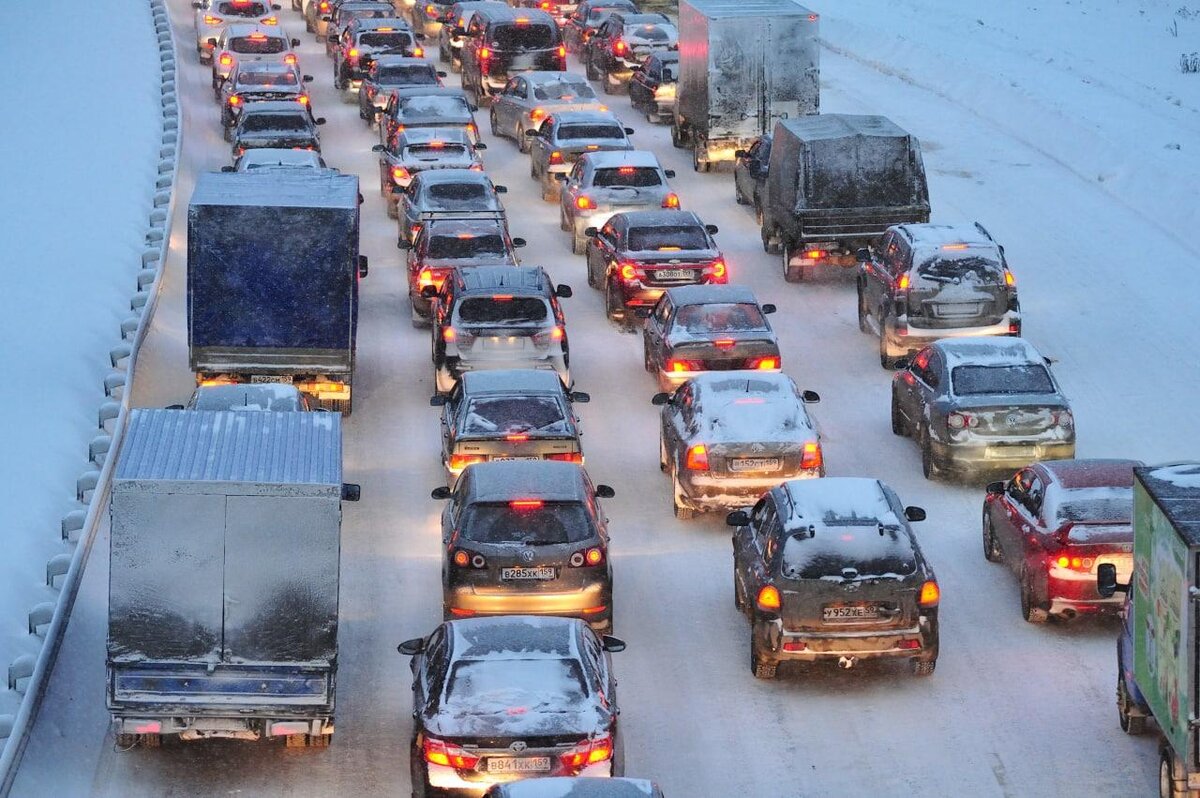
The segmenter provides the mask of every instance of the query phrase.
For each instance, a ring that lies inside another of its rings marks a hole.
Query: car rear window
[[[399,66],[388,66],[379,68],[377,72],[377,82],[392,85],[437,85],[437,78],[435,70],[430,67],[418,65],[401,65]]]
[[[516,434],[530,432],[553,434],[567,434],[569,430],[565,410],[560,400],[552,396],[513,396],[482,397],[469,400],[462,427],[464,434],[476,435],[499,434]]]
[[[1056,525],[1071,522],[1075,523],[1124,524],[1131,523],[1133,512],[1133,492],[1131,487],[1095,487],[1053,491],[1047,493],[1043,510],[1046,518]]]
[[[504,658],[498,659],[460,660],[452,666],[445,688],[443,707],[457,713],[477,714],[506,713],[511,717],[529,712],[574,711],[587,697],[582,670],[578,662],[573,660],[541,658],[524,660]]]
[[[807,531],[789,536],[782,547],[780,570],[784,578],[801,580],[814,579],[846,579],[851,580],[871,578],[904,577],[914,573],[917,565],[915,551],[903,530],[894,526],[881,527],[873,519],[858,525],[844,525],[832,527],[819,527],[811,536]]]
[[[296,74],[290,71],[284,72],[239,72],[237,85],[242,86],[266,87],[289,86],[297,86],[298,82]]]
[[[469,106],[464,98],[456,96],[418,96],[405,99],[402,103],[402,113],[407,116],[464,117],[470,114]]]
[[[558,127],[556,134],[557,139],[561,141],[593,139],[614,139],[619,140],[624,138],[624,131],[620,126],[614,125],[587,123],[579,124],[565,124]]]
[[[430,200],[441,202],[467,202],[485,200],[488,196],[488,192],[484,185],[474,183],[447,183],[443,184],[435,184],[428,187],[427,194]]]
[[[979,284],[999,284],[1004,282],[1004,269],[997,258],[977,251],[943,251],[925,260],[916,267],[916,273],[922,280],[933,283],[956,284],[965,280]]]
[[[534,86],[534,98],[542,100],[596,100],[596,95],[591,86],[583,82],[575,81],[555,81]]]
[[[650,187],[662,185],[658,169],[654,167],[644,167],[622,166],[624,167],[605,168],[597,169],[594,176],[593,183],[594,187]]]
[[[479,235],[462,234],[449,236],[433,235],[430,240],[427,256],[436,259],[457,259],[472,258],[490,254],[502,255],[506,253],[505,242],[500,234],[487,234]]]
[[[260,114],[246,114],[242,123],[242,130],[250,132],[278,131],[289,132],[307,132],[309,129],[307,116],[303,113],[287,114]]]
[[[625,37],[630,40],[657,43],[666,43],[675,38],[676,34],[673,26],[657,24],[631,24],[624,27]]]
[[[362,33],[359,37],[359,45],[363,47],[380,48],[403,48],[411,46],[414,40],[409,32],[401,31],[384,32],[374,31]]]
[[[678,309],[674,325],[683,327],[688,333],[712,333],[767,330],[766,321],[757,305],[747,303],[714,303],[710,304],[686,305]]]
[[[615,11],[619,11],[633,10],[628,6],[605,6],[603,7],[594,7],[589,10],[587,21],[590,27],[597,27],[601,22]]]
[[[450,157],[466,155],[466,147],[458,143],[439,143],[431,142],[427,143],[409,145],[405,147],[405,154],[422,160],[433,160],[443,156]]]
[[[517,500],[512,502],[486,503],[472,504],[467,507],[459,524],[461,538],[467,541],[490,544],[522,544],[530,546],[588,542],[596,536],[590,518],[582,503],[576,502],[543,502],[536,500]]]
[[[652,250],[666,251],[675,250],[703,250],[709,247],[704,229],[694,225],[689,226],[662,225],[640,228],[631,228],[628,233],[628,249],[637,251]]]
[[[281,38],[256,35],[252,35],[242,37],[234,37],[230,42],[230,49],[239,54],[275,54],[284,52],[288,44]]]
[[[502,325],[543,323],[549,316],[549,310],[544,300],[539,297],[526,296],[522,297],[503,297],[497,296],[469,298],[460,303],[458,311],[459,321],[468,324],[483,324]]]
[[[1055,394],[1055,386],[1046,367],[1039,364],[1017,364],[1013,365],[979,366],[967,365],[954,367],[951,372],[951,377],[954,393],[961,396],[996,394]]]
[[[549,49],[555,47],[560,43],[557,28],[548,24],[514,22],[510,24],[497,25],[492,28],[492,41],[495,49],[518,52]]]
[[[265,16],[268,12],[266,5],[258,2],[245,2],[241,0],[234,0],[231,2],[222,2],[217,5],[217,12],[223,16],[252,17]]]

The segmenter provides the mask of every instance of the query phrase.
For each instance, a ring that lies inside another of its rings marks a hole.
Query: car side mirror
[[[371,148],[372,152],[376,152],[378,153],[383,152],[387,149],[382,143],[376,143]]]
[[[403,250],[407,250],[412,248],[412,244],[410,240],[404,237],[400,237],[397,241],[397,248]]]
[[[431,498],[438,500],[445,500],[451,498],[451,491],[449,487],[443,486],[439,486],[431,491]]]
[[[902,357],[893,362],[897,370],[905,370],[909,368],[911,364],[910,359],[906,357]]]
[[[574,295],[570,285],[560,284],[555,287],[555,296],[559,298],[570,298]]]
[[[441,78],[445,78],[447,77],[447,73],[443,71],[437,71],[436,73],[437,77]]]
[[[734,527],[741,527],[748,526],[750,522],[750,516],[743,510],[737,510],[729,513],[726,517],[726,525]]]
[[[368,257],[360,254],[358,262],[358,276],[361,278],[365,278],[369,272]]]
[[[706,224],[705,227],[706,232],[711,235],[715,235],[719,233],[719,229],[717,225],[710,224]]]
[[[610,486],[604,484],[596,485],[595,492],[595,496],[599,498],[609,499],[615,497],[615,490]]]
[[[516,237],[511,240],[513,248],[522,248],[527,245],[527,241],[524,238]]]
[[[313,81],[315,78],[311,75],[303,75],[301,80],[305,83],[309,83]]]
[[[278,4],[272,4],[271,9],[277,11],[282,10],[282,6]]]
[[[531,138],[537,137],[541,134],[538,129],[531,128],[527,128],[524,132],[524,137]]]
[[[734,157],[739,159],[747,157],[748,153],[746,149],[736,149],[734,152]]]
[[[192,1],[191,6],[194,9],[199,10],[203,7],[201,2],[193,2]]]
[[[555,172],[554,175],[555,179],[561,182],[567,182],[569,178],[567,173],[561,172]]]
[[[602,638],[602,646],[605,651],[611,653],[618,653],[624,651],[627,646],[624,640],[605,634]]]
[[[236,167],[229,165],[221,167],[221,172],[230,173],[236,171]]]
[[[1109,563],[1099,564],[1097,571],[1097,591],[1100,596],[1104,598],[1111,598],[1117,591],[1123,587],[1127,590],[1129,585],[1122,586],[1117,583],[1117,573],[1115,564]]]
[[[437,295],[437,288],[432,285],[425,285],[421,287],[420,294],[422,298],[431,299],[435,298]]]
[[[593,226],[591,227],[587,227],[584,232],[585,236],[590,237],[598,237],[598,228]]]
[[[435,407],[441,407],[447,405],[447,396],[436,394],[431,396],[429,402],[430,406]]]
[[[314,120],[314,124],[319,125],[317,126],[325,125],[327,120],[323,117],[319,117]]]
[[[856,250],[855,256],[857,261],[861,263],[865,263],[871,261],[871,254],[869,248],[860,248]]]
[[[290,41],[291,47],[299,47],[301,43],[299,38],[291,38]]]
[[[920,522],[926,520],[927,515],[925,510],[923,508],[915,506],[906,506],[904,512],[905,518],[911,522]]]
[[[488,149],[487,144],[482,141],[474,145],[474,149],[478,151],[484,151]]]
[[[762,313],[765,315],[769,315],[774,313],[777,311],[777,307],[774,304],[768,303],[761,306]]]
[[[668,178],[675,178],[676,174],[675,170],[665,169],[663,174]]]
[[[502,185],[494,185],[494,189],[495,193],[500,194],[506,194],[508,190],[506,186]]]
[[[361,485],[354,483],[342,483],[341,488],[340,497],[342,501],[353,502],[359,502],[361,495]]]
[[[661,392],[654,395],[651,400],[652,405],[657,406],[662,406],[668,404],[671,399],[671,395],[669,393]]]
[[[628,127],[624,127],[624,131],[626,135],[632,135],[636,132],[634,128]]]
[[[568,395],[569,400],[573,403],[577,403],[581,404],[590,402],[590,394],[580,391],[571,391]]]
[[[207,38],[207,44],[214,47],[218,44],[218,40],[214,37]]]
[[[986,494],[993,496],[1000,496],[1004,494],[1006,485],[1004,481],[995,481],[987,484],[986,489]]]
[[[821,402],[819,394],[811,390],[804,390],[801,395],[802,401],[807,404],[817,403]]]
[[[358,203],[360,206],[365,203],[365,199],[361,192],[358,195]]]
[[[408,656],[413,656],[423,652],[425,645],[425,641],[422,637],[406,641],[398,645],[397,650],[399,653]]]
[[[165,409],[174,410],[184,410],[185,406],[181,404],[173,404],[165,407]]]

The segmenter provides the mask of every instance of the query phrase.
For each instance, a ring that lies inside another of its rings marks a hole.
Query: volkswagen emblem
[[[1018,424],[1019,420],[1018,416],[1015,414],[1011,414],[1006,417],[1006,423],[1008,427],[1014,427]]]
[[[509,749],[514,753],[522,753],[529,747],[525,741],[517,740],[510,744]]]
[[[525,549],[521,550],[519,555],[521,560],[527,563],[532,563],[535,557],[535,552],[531,549]]]

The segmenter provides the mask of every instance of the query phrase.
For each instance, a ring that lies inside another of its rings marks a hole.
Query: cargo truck
[[[201,173],[190,201],[188,216],[187,297],[189,361],[198,383],[277,382],[293,384],[325,409],[351,413],[358,305],[358,280],[367,274],[366,258],[359,254],[359,193],[357,177],[332,171],[273,170],[269,173]]]
[[[819,113],[819,16],[793,0],[679,0],[679,66],[671,138],[676,147],[691,147],[694,169],[707,172],[713,162],[734,161],[736,150],[748,148],[758,137],[771,132],[777,121]]]
[[[341,417],[337,413],[258,412],[134,409],[112,483],[106,703],[116,727],[118,745],[158,745],[165,735],[188,740],[215,737],[258,739],[285,737],[289,745],[326,746],[333,735],[337,658],[341,501],[358,499],[358,486],[342,484]]]
[[[1117,653],[1117,690],[1118,714],[1122,729],[1133,735],[1145,731],[1147,718],[1153,718],[1159,730],[1159,793],[1162,798],[1200,797],[1200,617],[1198,581],[1200,577],[1200,462],[1134,468],[1134,558],[1131,584],[1118,584],[1116,566],[1104,563],[1097,568],[1099,593],[1106,598],[1121,590],[1127,594]]]

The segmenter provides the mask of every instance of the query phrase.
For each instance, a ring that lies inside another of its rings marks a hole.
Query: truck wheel
[[[759,639],[760,635],[756,634],[755,624],[751,624],[750,665],[751,672],[757,679],[775,679],[777,672],[778,663],[770,659],[769,655],[763,651]]]
[[[1122,673],[1123,669],[1119,664],[1117,678],[1117,704],[1120,726],[1123,732],[1130,735],[1139,735],[1144,733],[1146,728],[1146,720],[1144,716],[1131,714],[1132,701],[1127,690]]]
[[[115,746],[122,751],[128,751],[137,746],[139,735],[130,733],[117,733],[115,740]]]
[[[787,241],[782,241],[779,248],[781,256],[781,263],[783,276],[786,282],[793,283],[797,283],[803,281],[803,266],[792,265],[791,260],[795,251]]]
[[[760,235],[764,252],[768,254],[778,254],[780,244],[777,231],[773,229],[768,230],[767,226],[763,225],[760,230]]]
[[[982,541],[984,557],[988,562],[997,563],[1001,561],[1002,557],[1002,552],[995,535],[994,525],[990,516],[985,509],[983,514],[982,527]]]
[[[162,734],[143,734],[139,736],[142,747],[149,748],[161,748],[163,741]]]
[[[685,148],[687,145],[687,137],[684,132],[679,126],[678,121],[673,119],[671,127],[671,135],[672,145],[677,148]]]
[[[694,143],[692,151],[692,164],[694,172],[705,173],[711,171],[711,163],[707,161],[702,160],[700,152],[702,145],[698,141]]]
[[[1023,619],[1032,624],[1042,624],[1048,619],[1048,612],[1044,609],[1035,605],[1032,587],[1029,582],[1028,576],[1023,569],[1021,576],[1020,593],[1021,610]]]

